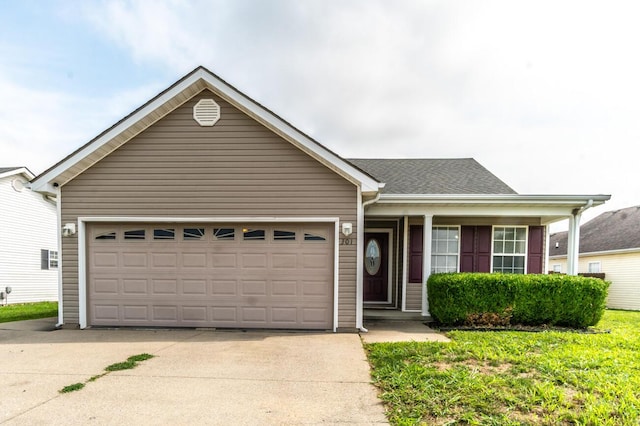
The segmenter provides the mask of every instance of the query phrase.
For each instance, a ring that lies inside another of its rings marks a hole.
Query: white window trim
[[[588,262],[587,267],[587,273],[601,273],[602,270],[601,263],[600,261],[595,261],[591,262]],[[596,272],[592,272],[591,269],[591,265],[597,265],[598,271]]]
[[[458,250],[456,254],[457,258],[456,267],[456,273],[460,273],[460,261],[461,255],[460,257],[461,243],[461,225],[434,225],[432,228],[432,236],[434,230],[438,228],[456,228],[458,232]],[[434,253],[432,249],[432,257],[440,255],[440,256],[445,255],[445,256],[452,255],[452,253],[442,254],[438,253]],[[431,238],[431,244],[433,244],[433,235]],[[433,260],[431,267],[433,270]],[[437,273],[436,271],[431,273]],[[493,233],[492,236],[493,239]]]
[[[553,264],[552,267],[552,271],[555,273],[562,273],[562,264]],[[557,268],[559,270],[556,270],[556,266]]]
[[[49,250],[48,253],[48,269],[58,269],[60,264],[59,259],[59,251],[55,250]],[[52,264],[52,254],[54,254],[55,252],[55,260],[56,264],[54,267]]]
[[[336,333],[338,326],[339,274],[339,239],[340,217],[257,217],[243,216],[241,217],[78,217],[78,265],[79,325],[82,330],[88,326],[87,313],[87,269],[86,224],[91,223],[118,223],[122,222],[137,223],[234,223],[242,222],[249,223],[334,223],[334,263],[333,278],[334,282],[333,291],[333,322],[332,331]]]
[[[494,247],[495,229],[499,227],[502,228],[525,228],[525,251],[524,255],[517,254],[513,254],[513,256],[519,256],[524,258],[524,274],[528,274],[528,254],[529,232],[529,226],[525,225],[492,225],[491,248],[491,261],[490,270],[493,274],[494,268],[493,260],[495,255],[506,255],[504,254],[496,254],[494,251]]]

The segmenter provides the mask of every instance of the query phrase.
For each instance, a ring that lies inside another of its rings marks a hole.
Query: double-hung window
[[[458,272],[459,240],[459,227],[455,226],[438,226],[432,228],[432,237],[431,241],[432,247],[431,271],[433,273]]]
[[[493,240],[493,272],[513,273],[524,274],[525,272],[527,240],[527,227],[498,227],[494,227]]]

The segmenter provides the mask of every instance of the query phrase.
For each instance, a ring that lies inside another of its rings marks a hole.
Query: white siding
[[[2,303],[19,303],[41,301],[56,301],[58,297],[58,269],[41,270],[41,249],[57,250],[56,206],[45,200],[41,195],[24,188],[21,193],[14,190],[11,183],[16,176],[9,176],[0,179],[0,291],[4,291],[7,286],[12,288],[12,292]]]
[[[607,301],[607,307],[614,309],[640,310],[640,251],[636,252],[616,254],[584,255],[580,255],[578,273],[588,273],[588,264],[591,262],[601,262],[601,272],[605,274],[605,279],[611,282],[609,289],[609,295]],[[548,260],[551,270],[554,264],[562,264],[562,272],[566,274],[566,258]]]

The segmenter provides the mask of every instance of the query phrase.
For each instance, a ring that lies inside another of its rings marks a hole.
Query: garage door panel
[[[251,226],[247,228],[264,230],[264,240],[243,240],[242,225],[193,225],[189,226],[143,225],[125,225],[101,226],[102,239],[95,239],[96,231],[89,225],[88,288],[88,318],[91,325],[218,327],[331,329],[333,306],[333,224],[308,226],[304,224]],[[173,229],[174,239],[153,240],[154,231]],[[123,232],[134,228],[136,239],[125,239]]]

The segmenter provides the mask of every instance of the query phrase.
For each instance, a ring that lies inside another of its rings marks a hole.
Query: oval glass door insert
[[[381,253],[380,246],[377,240],[372,238],[368,242],[366,246],[365,257],[365,269],[369,275],[373,275],[377,274],[380,269],[381,263]]]

